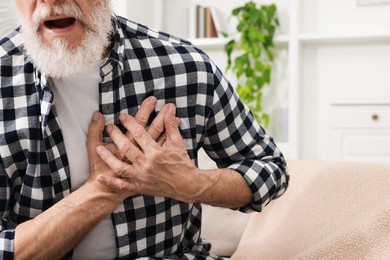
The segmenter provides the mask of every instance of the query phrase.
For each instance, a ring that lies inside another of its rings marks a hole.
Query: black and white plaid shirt
[[[288,181],[285,159],[271,138],[253,119],[251,114],[238,98],[230,84],[213,62],[201,51],[186,41],[118,17],[113,17],[115,32],[115,44],[106,63],[101,68],[102,80],[99,86],[100,100],[100,111],[105,115],[107,123],[119,124],[118,115],[125,112],[134,115],[144,99],[152,95],[158,98],[157,112],[166,102],[175,103],[177,107],[177,115],[181,120],[181,130],[190,158],[197,164],[197,151],[203,147],[210,157],[215,160],[219,167],[228,167],[241,173],[253,192],[253,202],[240,210],[245,212],[259,211],[273,199],[281,195],[287,187]],[[0,103],[0,259],[13,259],[14,228],[20,223],[36,216],[66,196],[70,193],[70,177],[67,157],[48,79],[38,71],[24,53],[22,35],[17,30],[0,42],[0,78],[1,82]],[[137,195],[126,199],[112,215],[117,236],[116,240],[118,259],[132,259],[141,257],[179,259],[217,259],[210,252],[210,244],[201,239],[201,205],[184,203],[167,198]]]

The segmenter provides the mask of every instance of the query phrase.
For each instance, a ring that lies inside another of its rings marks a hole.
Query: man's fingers
[[[148,134],[155,140],[157,141],[164,132],[164,118],[169,109],[169,105],[167,104],[165,104],[158,113],[156,117],[151,124],[147,130]]]
[[[122,115],[120,117],[121,122],[125,122],[123,123],[122,123],[134,139],[135,143],[139,146],[144,153],[147,153],[150,149],[154,148],[158,148],[160,147],[156,142],[144,128],[138,124],[134,118],[130,116],[126,116]]]
[[[169,139],[175,142],[176,141],[182,140],[182,138],[179,130],[180,120],[175,116],[176,112],[176,107],[172,104],[170,104],[169,109],[164,118],[164,123],[166,131],[167,139]]]
[[[147,129],[147,132],[153,140],[157,141],[162,138],[159,137],[164,133],[164,118],[169,109],[169,104],[165,104],[160,110],[155,118]],[[149,98],[144,101],[141,106],[135,117],[137,123],[145,128],[150,115],[155,107],[156,101],[155,97],[149,97],[153,99],[148,101]],[[127,129],[130,128],[129,124],[131,116],[124,114],[120,117],[121,124]],[[133,141],[132,135],[128,132],[126,132],[126,136],[127,136],[129,140]]]
[[[128,169],[130,167],[132,167],[129,164],[122,162],[123,161],[119,159],[103,146],[98,146],[97,148],[97,152],[102,160],[118,175],[122,176]]]
[[[137,141],[130,141],[127,136],[123,134],[119,128],[113,125],[106,126],[106,130],[110,137],[117,147],[120,153],[130,160],[133,163],[140,160],[143,160],[144,157],[142,152],[138,146],[137,145]],[[138,124],[134,118],[132,118],[134,125],[139,127],[144,131],[143,127]],[[131,134],[130,130],[128,128],[129,133]],[[122,118],[125,115],[121,115]]]
[[[141,126],[146,127],[150,116],[153,111],[154,111],[157,101],[156,97],[152,96],[146,98],[142,103],[139,110],[138,111],[135,116],[136,121],[141,125]]]
[[[142,126],[144,127],[148,127],[147,126],[150,116],[155,109],[157,102],[157,98],[153,96],[150,96],[143,101],[138,111],[135,116],[136,121]],[[131,135],[127,132],[125,134],[129,140],[133,142],[133,139]]]
[[[95,112],[89,125],[88,134],[87,147],[90,154],[94,152],[96,145],[103,142],[104,119],[104,118],[100,112]]]

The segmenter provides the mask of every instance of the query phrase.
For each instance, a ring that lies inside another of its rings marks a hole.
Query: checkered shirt
[[[157,96],[158,102],[154,116],[165,103],[174,103],[177,107],[177,115],[181,121],[181,131],[190,157],[196,165],[198,149],[203,148],[219,166],[238,171],[247,182],[253,193],[253,202],[239,210],[244,212],[259,211],[273,199],[283,194],[289,184],[285,159],[271,137],[255,122],[252,115],[239,99],[228,81],[207,55],[187,41],[146,27],[113,15],[115,44],[106,63],[101,66],[100,101],[100,110],[105,116],[106,122],[120,125],[118,117],[121,113],[135,114],[143,100],[149,96]],[[13,244],[16,225],[37,216],[70,193],[70,178],[67,156],[48,78],[38,71],[24,52],[22,37],[18,29],[0,41],[0,49],[0,192],[0,259],[13,259]],[[201,205],[185,203],[167,198],[136,195],[125,200],[112,214],[113,223],[116,231],[117,259],[133,259],[145,257],[149,259],[219,259],[210,252],[211,245],[201,238]]]

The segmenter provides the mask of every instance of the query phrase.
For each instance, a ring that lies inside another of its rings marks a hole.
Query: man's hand
[[[97,147],[102,146],[119,160],[128,160],[121,152],[114,143],[109,144],[103,143],[104,118],[102,114],[98,112],[95,112],[89,127],[88,140],[87,146],[88,150],[90,166],[90,172],[91,174],[90,181],[95,179],[99,175],[113,176],[118,177],[97,154],[96,151]],[[164,116],[168,110],[168,106],[163,106],[159,113],[148,128],[147,131],[151,138],[161,145],[163,144],[166,138],[164,127]],[[136,122],[142,127],[146,127],[150,116],[155,108],[157,100],[155,97],[149,97],[142,103],[140,108],[135,117]],[[131,134],[128,132],[124,135],[128,141],[135,144],[135,142]],[[108,189],[104,189],[107,191],[113,191]]]
[[[166,140],[162,145],[158,144],[153,136],[139,123],[137,119],[127,115],[120,115],[121,124],[129,131],[126,136],[115,126],[111,125],[107,127],[107,131],[113,141],[117,146],[120,152],[127,158],[128,162],[124,162],[111,153],[104,145],[97,146],[97,152],[103,160],[117,175],[99,175],[97,180],[115,191],[125,193],[129,196],[136,194],[155,196],[167,197],[186,202],[197,202],[200,195],[208,188],[204,183],[212,183],[207,181],[201,181],[201,178],[210,178],[210,175],[205,175],[200,172],[190,159],[186,149],[184,141],[179,130],[179,124],[175,116],[176,110],[174,104],[169,104],[167,113],[164,114],[163,123],[165,128]]]

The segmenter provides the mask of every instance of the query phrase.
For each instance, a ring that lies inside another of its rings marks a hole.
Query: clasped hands
[[[155,97],[149,97],[142,104],[135,117],[123,114],[118,118],[127,131],[123,133],[116,125],[107,125],[106,131],[114,143],[108,144],[103,142],[104,117],[99,112],[95,112],[89,127],[88,140],[88,149],[91,175],[90,180],[103,184],[105,192],[116,193],[124,199],[137,194],[162,197],[167,197],[188,203],[197,202],[207,186],[202,183],[202,177],[199,170],[190,159],[186,149],[184,141],[179,130],[180,121],[176,116],[176,107],[172,104],[164,105],[148,128],[146,129],[148,120],[158,101]]]

